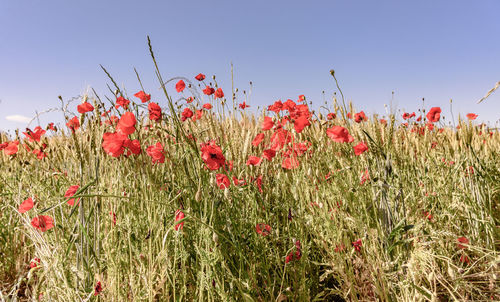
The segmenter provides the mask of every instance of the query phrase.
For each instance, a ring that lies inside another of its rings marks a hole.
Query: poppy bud
[[[195,195],[195,199],[198,203],[201,199],[201,188],[199,189],[198,190]]]

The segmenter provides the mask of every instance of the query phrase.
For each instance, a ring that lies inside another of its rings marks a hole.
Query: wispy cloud
[[[31,118],[21,115],[10,115],[5,118],[9,121],[17,122],[22,123],[29,123],[31,120]]]

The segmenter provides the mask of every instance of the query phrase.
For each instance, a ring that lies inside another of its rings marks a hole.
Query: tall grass
[[[461,120],[458,131],[439,124],[430,132],[421,121],[402,125],[398,116],[390,115],[386,126],[375,117],[358,124],[347,117],[348,110],[354,114],[353,106],[330,104],[339,117],[328,121],[325,112],[312,115],[310,126],[299,133],[285,125],[294,136],[292,144],[300,142],[311,143],[296,169],[284,169],[278,155],[271,161],[263,160],[259,166],[246,166],[249,156],[262,154],[262,144],[256,147],[250,143],[258,133],[265,132],[265,142],[272,134],[261,130],[262,117],[229,106],[224,100],[195,94],[195,101],[187,105],[184,97],[174,102],[168,84],[163,86],[163,99],[153,96],[164,110],[161,122],[150,122],[144,103],[132,102],[129,109],[138,119],[136,130],[130,137],[141,142],[142,154],[115,158],[105,153],[102,147],[103,133],[115,131],[101,114],[110,108],[95,92],[83,97],[96,108],[91,112],[76,115],[82,127],[74,132],[63,125],[51,135],[44,135],[39,143],[21,139],[17,155],[0,155],[0,299],[8,301],[36,300],[47,301],[286,301],[363,301],[370,300],[399,301],[498,300],[500,165],[500,136],[497,130]],[[214,139],[228,161],[233,161],[233,170],[208,170],[200,155],[200,144]],[[335,125],[345,126],[354,138],[354,143],[335,143],[327,135],[325,131]],[[198,108],[210,101],[215,108],[204,111],[202,119],[181,121],[180,114],[185,107]],[[215,177],[218,172],[246,180],[247,185],[219,189]],[[43,233],[31,226],[31,219],[40,214],[53,216],[55,227]],[[164,146],[165,163],[153,164],[145,148],[158,142]],[[69,206],[64,195],[70,185],[80,185],[74,197],[82,199],[74,207]],[[34,208],[23,214],[18,212],[18,205],[29,196],[36,201]],[[47,157],[41,160],[23,147],[24,142],[32,150],[44,143]],[[354,155],[353,144],[365,141],[370,149],[359,156]],[[272,229],[266,237],[256,231],[257,224],[267,224]],[[109,99],[113,105],[119,95],[131,100],[118,86]],[[300,245],[300,258],[286,263],[286,256],[297,251],[297,241]],[[38,267],[29,268],[30,260],[36,257],[42,261]],[[470,244],[460,247],[458,237],[466,237]],[[174,220],[179,209],[186,215],[181,221]],[[112,109],[110,114],[121,115],[125,110]],[[0,142],[13,141],[15,137],[2,137]],[[158,83],[165,82],[157,69]],[[95,295],[98,281],[103,289]],[[260,175],[262,180],[261,191],[257,183]],[[182,221],[184,228],[174,229]],[[362,175],[369,177],[362,183]]]

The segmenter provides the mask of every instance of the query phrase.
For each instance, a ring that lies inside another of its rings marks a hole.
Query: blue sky
[[[161,104],[165,105],[165,100],[160,93],[147,47],[146,36],[150,35],[164,78],[179,76],[192,77],[200,72],[216,76],[220,86],[230,95],[230,62],[234,64],[235,85],[240,91],[249,89],[249,81],[253,82],[252,94],[248,103],[255,109],[269,104],[278,99],[296,98],[303,93],[316,107],[323,103],[323,90],[328,101],[336,88],[328,70],[334,69],[346,98],[353,101],[357,108],[368,113],[384,113],[384,104],[389,104],[394,90],[394,103],[400,110],[415,111],[422,106],[421,98],[425,97],[426,107],[441,106],[445,115],[449,117],[449,100],[453,99],[453,114],[479,113],[478,120],[490,121],[493,125],[500,117],[500,95],[498,91],[480,105],[475,103],[500,80],[500,23],[498,16],[500,1],[426,1],[122,1],[26,1],[0,1],[0,129],[26,128],[26,122],[7,121],[8,116],[18,115],[32,117],[35,112],[59,106],[58,94],[67,99],[80,94],[90,85],[102,95],[106,94],[108,80],[98,65],[103,64],[130,95],[141,89],[132,68],[137,68],[148,92]],[[44,126],[48,121],[61,121],[61,113],[42,115],[40,122]]]

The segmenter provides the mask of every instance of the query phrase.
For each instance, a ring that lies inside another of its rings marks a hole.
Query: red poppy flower
[[[434,124],[433,124],[429,122],[426,124],[426,125],[429,131],[432,131],[434,128]]]
[[[233,177],[233,182],[235,186],[242,186],[247,185],[247,183],[245,179],[239,179],[234,176]]]
[[[365,111],[360,111],[362,112],[357,113],[354,115],[355,121],[356,123],[360,123],[360,122],[368,120],[367,119],[367,118],[364,112]]]
[[[265,130],[270,130],[274,125],[274,123],[271,117],[265,116],[262,125],[262,130],[267,131]]]
[[[262,160],[262,158],[255,156],[250,156],[246,163],[247,166],[256,166],[260,165],[260,164]]]
[[[186,101],[188,104],[193,102],[194,101],[194,97],[191,96],[187,98]]]
[[[33,218],[31,222],[31,225],[35,228],[43,232],[44,232],[54,227],[54,222],[52,217],[44,215],[40,215],[38,216]]]
[[[212,105],[210,103],[206,103],[203,105],[203,109],[204,108],[208,110],[212,109]]]
[[[359,239],[357,240],[353,242],[352,241],[352,245],[357,252],[360,252],[361,250],[362,245],[362,241],[363,240]]]
[[[147,102],[151,99],[151,95],[150,94],[146,94],[144,91],[140,91],[133,95],[138,98],[143,102],[141,103],[145,103]]]
[[[328,113],[327,118],[328,120],[332,120],[336,118],[336,114],[334,113]]]
[[[339,126],[334,126],[331,128],[327,129],[327,134],[329,138],[336,142],[341,142],[341,143],[345,142],[349,142],[349,143],[354,141],[354,138],[351,136],[346,128]]]
[[[66,198],[72,197],[78,191],[79,187],[78,185],[74,185],[69,187],[64,196]],[[75,200],[74,198],[67,200],[67,204],[71,206],[74,206],[75,202]],[[76,202],[78,203],[79,202],[79,198]]]
[[[205,87],[207,88],[203,89],[203,93],[206,95],[208,95],[208,96],[213,94],[215,93],[215,89],[211,87],[207,86]]]
[[[46,129],[48,130],[57,131],[57,129],[58,128],[54,127],[54,123],[52,122],[48,124]]]
[[[205,75],[201,73],[199,73],[196,77],[195,75],[195,79],[199,81],[203,81],[205,79]]]
[[[252,142],[253,147],[254,146],[257,146],[261,143],[265,136],[264,133],[260,133],[256,135]]]
[[[299,165],[299,161],[294,157],[291,157],[283,159],[282,164],[282,168],[289,170],[297,168]]]
[[[244,109],[249,107],[251,106],[247,105],[245,101],[244,102],[239,104],[239,108],[243,109],[244,111]]]
[[[87,102],[83,102],[83,103],[77,106],[77,109],[80,114],[84,114],[84,113],[93,111],[94,109],[93,105]]]
[[[383,119],[380,119],[380,123],[384,125],[387,125],[387,120]]]
[[[153,121],[158,121],[161,119],[162,113],[161,107],[156,103],[152,102],[148,104],[149,115],[149,119]]]
[[[458,248],[461,249],[467,249],[469,244],[469,240],[465,237],[462,236],[457,239],[459,243],[457,245]]]
[[[103,288],[102,290],[102,285],[100,281],[97,281],[97,282],[94,288],[94,296],[100,295],[99,294],[102,292]]]
[[[128,109],[128,105],[130,104],[130,101],[121,96],[119,97],[117,97],[116,102],[115,108],[118,109],[120,106],[124,108],[124,109]]]
[[[360,142],[359,144],[353,147],[355,154],[355,155],[359,156],[360,155],[366,151],[368,150],[368,146],[363,142]]]
[[[153,164],[158,163],[164,163],[165,159],[164,151],[163,146],[160,142],[158,142],[154,145],[149,146],[146,150],[146,153],[152,158],[152,162]]]
[[[468,264],[470,263],[470,260],[468,256],[463,254],[463,255],[460,256],[460,262]]]
[[[473,113],[469,113],[465,116],[470,120],[474,120],[476,119],[478,115],[477,115]]]
[[[256,230],[257,234],[264,236],[264,237],[270,234],[272,229],[271,230],[271,226],[268,225],[263,223],[260,223],[256,224]]]
[[[310,125],[309,119],[308,118],[304,116],[301,116],[294,120],[294,127],[297,133],[301,133],[302,131],[305,127]]]
[[[34,203],[31,197],[29,198],[28,198],[21,203],[18,209],[18,210],[20,213],[24,213],[28,211],[33,208],[34,204]]]
[[[191,109],[189,108],[185,108],[182,113],[181,121],[185,121],[193,116],[193,113]]]
[[[66,123],[67,127],[71,129],[72,132],[74,132],[79,129],[80,125],[79,119],[75,116]]]
[[[220,167],[224,166],[226,160],[222,152],[221,148],[217,145],[216,145],[214,141],[210,141],[210,142],[202,144],[201,147],[201,156],[208,169],[213,170],[218,170]]]
[[[203,115],[203,110],[201,109],[198,110],[197,109],[193,117],[192,118],[193,122],[194,121],[201,119]]]
[[[115,226],[117,221],[117,218],[116,213],[115,213],[111,211],[109,213],[111,217],[112,221],[112,225]]]
[[[230,188],[230,181],[228,177],[224,174],[217,174],[216,177],[217,184],[220,189]]]
[[[40,267],[41,260],[38,258],[36,257],[30,261],[30,265],[29,265],[31,269],[41,268]]]
[[[271,149],[267,149],[263,151],[262,157],[265,158],[270,161],[275,157],[276,153],[276,151]]]
[[[441,112],[441,108],[439,107],[432,107],[429,111],[426,116],[429,122],[435,122],[439,121]]]
[[[31,143],[33,141],[40,142],[41,136],[45,134],[47,132],[44,130],[39,126],[37,126],[33,131],[28,128],[26,128],[26,132],[23,132],[23,133],[28,139]]]
[[[130,155],[130,153],[136,155],[140,154],[142,150],[141,149],[140,143],[138,139],[130,140],[128,138],[125,140],[124,147],[125,147],[129,149],[129,153],[128,151],[127,155]]]
[[[223,90],[220,88],[218,88],[215,92],[214,96],[216,97],[214,98],[223,98],[224,96]]]
[[[17,141],[12,141],[8,143],[6,147],[4,147],[4,153],[7,155],[13,155],[17,153],[18,151],[18,149],[19,141],[15,140]]]
[[[299,97],[298,101],[301,102],[306,100],[305,95],[299,95]]]
[[[184,81],[183,80],[179,80],[176,84],[176,86],[175,87],[177,92],[182,92],[185,88],[186,86]]]
[[[185,214],[180,210],[177,210],[175,214],[175,222],[177,222],[185,218]],[[184,222],[180,222],[174,226],[174,227],[177,232],[180,228],[182,231],[184,224]]]
[[[113,157],[118,157],[124,152],[125,142],[127,138],[126,135],[119,133],[104,133],[103,136],[102,147],[107,154]]]
[[[362,185],[369,180],[370,180],[370,176],[368,170],[365,170],[362,175],[361,177],[360,184]]]
[[[135,128],[136,120],[135,115],[131,112],[125,112],[120,118],[120,119],[117,125],[117,132],[125,135],[129,135],[135,132]]]
[[[282,109],[283,111],[283,103],[279,100],[272,105],[268,106],[268,111],[272,111],[276,113],[277,115]]]

